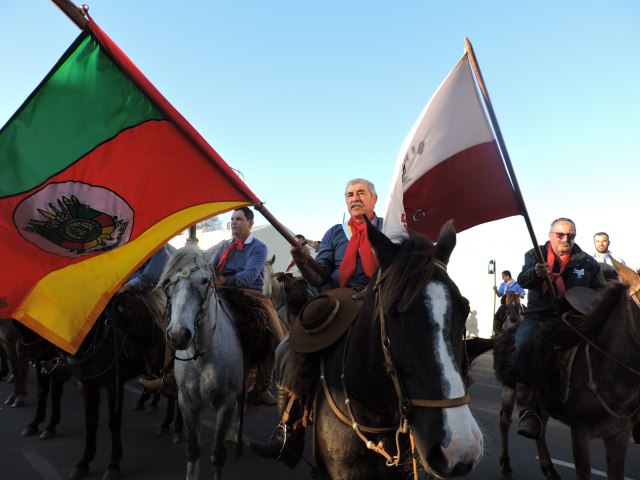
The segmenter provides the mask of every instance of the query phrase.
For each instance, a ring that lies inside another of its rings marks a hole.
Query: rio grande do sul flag
[[[0,131],[0,257],[3,263],[0,278],[0,318],[14,318],[70,353],[75,353],[94,322],[120,284],[159,247],[185,228],[203,219],[239,206],[258,204],[259,200],[197,132],[164,98],[96,24],[90,18],[88,25],[48,75]]]
[[[456,231],[462,231],[482,223],[523,213],[518,206],[515,192],[506,170],[499,148],[485,113],[475,85],[467,54],[465,54],[434,94],[408,134],[400,150],[391,187],[383,231],[394,241],[398,242],[407,236],[407,231],[414,231],[426,235],[433,240],[437,239],[441,227],[448,219],[455,219]]]

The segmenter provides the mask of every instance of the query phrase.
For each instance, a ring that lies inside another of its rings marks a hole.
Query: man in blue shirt
[[[497,296],[501,298],[501,303],[504,304],[505,294],[513,292],[519,294],[521,299],[525,297],[526,291],[513,279],[509,270],[502,271],[502,277],[503,283],[498,287],[494,286],[494,291]]]
[[[240,288],[247,294],[257,298],[261,301],[269,314],[269,330],[273,336],[273,348],[268,355],[259,362],[256,379],[257,401],[265,405],[275,405],[276,399],[270,391],[270,386],[274,363],[274,349],[286,333],[286,329],[280,320],[270,300],[261,294],[264,282],[264,268],[268,255],[268,251],[265,244],[253,236],[251,229],[254,223],[254,213],[248,206],[234,210],[231,219],[231,225],[232,239],[224,242],[213,257],[211,264],[216,274],[215,285],[217,289],[234,288]]]
[[[374,209],[377,201],[377,196],[374,185],[369,181],[359,177],[348,182],[345,191],[345,199],[350,218],[348,224],[336,224],[328,230],[323,237],[315,259],[325,274],[320,274],[309,265],[310,253],[303,245],[291,248],[292,256],[303,277],[312,285],[323,291],[341,287],[348,287],[360,292],[349,299],[361,298],[362,290],[367,286],[378,265],[370,245],[363,216],[367,217],[376,228],[381,229],[383,220],[375,215]],[[249,446],[254,452],[262,457],[276,459],[291,468],[295,467],[301,458],[304,445],[304,427],[300,426],[301,409],[300,405],[293,405],[284,386],[280,384],[282,370],[291,350],[288,335],[276,349],[276,385],[278,401],[278,414],[283,419],[277,428],[269,443],[250,442]],[[338,322],[332,322],[322,330],[326,335],[330,329],[335,328]],[[319,349],[328,347],[327,343],[318,342]],[[283,415],[288,403],[291,407],[287,411],[287,421]],[[292,335],[306,330],[293,328]],[[314,300],[305,305],[310,305]]]

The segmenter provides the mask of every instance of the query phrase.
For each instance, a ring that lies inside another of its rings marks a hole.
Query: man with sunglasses
[[[571,308],[565,298],[565,292],[574,287],[580,286],[598,290],[604,285],[604,279],[598,262],[574,243],[576,234],[575,222],[567,218],[558,218],[552,222],[547,243],[540,248],[546,263],[539,263],[534,248],[526,253],[524,265],[516,280],[522,287],[528,289],[529,298],[523,321],[516,332],[513,359],[512,372],[516,381],[516,401],[520,411],[520,421],[517,434],[536,439],[540,438],[543,432],[542,420],[531,404],[532,384],[535,377],[535,354],[534,343],[536,334],[542,322],[551,321],[558,321],[560,316]],[[555,292],[549,292],[547,278],[548,276]],[[558,308],[556,312],[552,295],[556,296]]]

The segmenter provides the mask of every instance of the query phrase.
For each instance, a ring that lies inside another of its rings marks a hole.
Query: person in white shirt
[[[605,232],[599,232],[593,235],[593,239],[596,252],[593,256],[598,262],[607,264],[612,266],[611,258],[613,258],[621,264],[626,265],[623,259],[619,257],[612,254],[609,249],[610,244],[609,235]]]

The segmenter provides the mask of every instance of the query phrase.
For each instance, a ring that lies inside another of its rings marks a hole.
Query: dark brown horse
[[[573,451],[577,480],[586,480],[591,478],[589,449],[591,438],[603,438],[607,461],[607,477],[611,480],[623,480],[625,457],[632,428],[640,419],[640,278],[636,272],[614,261],[614,266],[621,280],[609,282],[608,287],[600,293],[586,315],[566,314],[560,320],[545,322],[536,339],[536,370],[535,391],[536,401],[546,413],[571,427]],[[498,380],[503,384],[514,387],[510,372],[513,333],[509,332],[497,337],[494,352],[494,366]],[[547,450],[546,456],[540,455],[541,465],[547,478],[558,478],[550,462]],[[546,449],[544,438],[538,442]]]
[[[520,300],[520,294],[516,292],[507,292],[504,296],[505,300],[504,304],[500,306],[494,317],[493,334],[496,335],[518,323],[523,317],[523,309]]]
[[[322,363],[322,375],[315,402],[314,425],[315,455],[320,475],[333,479],[401,479],[418,467],[439,478],[450,478],[467,474],[481,458],[483,451],[483,437],[470,411],[465,379],[468,360],[465,349],[465,326],[469,305],[445,270],[457,237],[451,221],[444,226],[436,245],[424,238],[414,237],[396,246],[369,224],[368,234],[380,262],[380,272],[368,287],[361,312],[348,333],[327,352]],[[412,457],[418,464],[412,465]]]
[[[143,373],[158,373],[162,367],[164,352],[163,330],[160,326],[166,303],[166,298],[161,290],[152,290],[140,295],[127,292],[115,296],[98,319],[85,339],[76,355],[67,358],[74,375],[80,383],[85,407],[85,445],[82,458],[70,475],[69,479],[77,479],[85,477],[89,471],[89,464],[94,459],[97,448],[97,434],[101,388],[105,388],[107,393],[109,418],[108,422],[112,440],[110,462],[102,480],[110,480],[118,478],[120,469],[119,465],[123,454],[121,434],[123,406],[123,387],[126,382]]]

